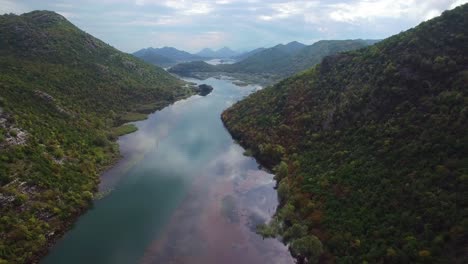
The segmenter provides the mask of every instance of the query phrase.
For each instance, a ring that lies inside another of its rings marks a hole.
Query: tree
[[[322,255],[323,251],[323,245],[319,239],[313,235],[309,235],[311,236],[306,236],[299,239],[293,241],[290,246],[291,251],[294,256],[306,258],[309,263],[318,263],[318,258]]]

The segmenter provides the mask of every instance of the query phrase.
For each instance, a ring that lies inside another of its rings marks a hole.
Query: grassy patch
[[[138,129],[135,125],[131,124],[126,124],[121,126],[113,128],[113,131],[112,131],[115,136],[120,136],[132,133],[138,130]]]
[[[148,118],[148,115],[146,114],[130,112],[125,114],[120,117],[121,122],[124,123],[137,121],[144,120]]]

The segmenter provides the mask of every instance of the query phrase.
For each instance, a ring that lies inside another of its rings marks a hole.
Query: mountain
[[[307,45],[301,43],[296,41],[292,41],[294,42],[287,43],[286,45],[282,44],[277,45],[270,49],[277,51],[280,51],[289,54],[296,54],[302,49],[306,47]]]
[[[194,62],[181,63],[174,66],[169,69],[169,72],[177,74],[181,76],[196,78],[198,78],[199,74],[202,73],[206,73],[210,74],[215,72],[219,69],[218,65],[213,65],[203,61],[192,61]],[[196,69],[196,71],[193,70]]]
[[[61,236],[79,214],[89,207],[98,183],[100,172],[119,158],[118,146],[114,141],[118,135],[135,130],[132,125],[120,126],[124,122],[145,117],[144,113],[153,111],[194,93],[185,84],[162,69],[143,62],[126,53],[121,52],[77,28],[62,16],[51,11],[36,11],[19,15],[0,15],[0,220],[0,263],[36,263],[39,256],[46,253],[48,246]]]
[[[234,51],[227,47],[224,47],[220,49],[215,51],[211,49],[207,48],[204,49],[197,53],[195,54],[202,57],[211,58],[229,58],[238,54],[238,53]]]
[[[216,57],[223,58],[229,58],[238,55],[238,52],[234,51],[227,47],[223,47],[215,52],[216,53]]]
[[[215,67],[208,67],[202,63],[194,64],[190,63],[186,65],[182,64],[177,65],[168,71],[184,76],[199,77],[206,77],[210,75],[206,73],[211,71],[213,75],[223,72],[222,74],[233,75],[237,78],[248,78],[260,76],[266,80],[263,84],[270,84],[284,78],[304,70],[320,62],[326,56],[340,52],[362,48],[367,46],[372,42],[361,40],[323,40],[307,46],[298,42],[292,42],[285,45],[280,44],[270,48],[259,51],[243,60],[232,64],[218,65]],[[261,80],[255,79],[256,83]],[[203,72],[203,74],[198,73]]]
[[[323,40],[315,43],[309,46],[306,46],[297,42],[292,42],[286,45],[278,45],[274,47],[258,53],[242,61],[233,64],[229,66],[229,71],[234,72],[254,73],[255,74],[266,73],[276,75],[280,78],[286,77],[306,69],[320,62],[325,56],[344,51],[359,49],[368,45],[362,40]]]
[[[461,263],[467,263],[466,244],[468,237],[466,216],[468,183],[467,179],[468,163],[468,44],[468,5],[465,4],[440,16],[364,49],[328,56],[319,65],[258,92],[237,103],[222,114],[222,119],[234,138],[276,174],[280,204],[275,217],[270,223],[259,228],[259,232],[265,236],[281,236],[294,256],[305,263]]]
[[[202,57],[212,58],[216,56],[215,51],[211,50],[213,49],[207,48],[205,48],[202,50],[195,54]]]
[[[240,61],[252,56],[266,49],[267,48],[259,48],[246,52],[242,53],[233,57],[233,59],[237,59],[235,60]]]
[[[142,49],[132,54],[135,56],[142,59],[147,62],[153,64],[161,66],[175,65],[176,63],[193,61],[199,60],[203,60],[204,58],[199,56],[188,53],[189,52],[182,51],[172,47],[154,48]]]
[[[150,51],[146,51],[144,52],[140,52],[137,54],[133,54],[134,56],[139,58],[148,63],[162,67],[169,66],[177,64],[177,61],[163,55],[158,54]]]

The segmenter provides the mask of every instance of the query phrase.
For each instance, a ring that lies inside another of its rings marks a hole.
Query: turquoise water
[[[112,190],[109,194],[94,203],[94,207],[78,219],[75,225],[53,248],[41,263],[45,264],[80,263],[120,264],[127,263],[292,263],[291,257],[284,246],[276,240],[263,240],[252,231],[255,225],[268,220],[275,211],[277,200],[272,175],[258,168],[258,164],[251,158],[242,155],[244,150],[234,142],[220,120],[221,112],[236,101],[261,87],[256,86],[240,87],[225,79],[221,80],[211,78],[202,82],[214,86],[214,91],[206,97],[196,96],[180,101],[153,114],[147,120],[134,123],[140,129],[135,133],[121,137],[119,141],[123,158],[118,164],[103,175],[100,189],[103,193]]]

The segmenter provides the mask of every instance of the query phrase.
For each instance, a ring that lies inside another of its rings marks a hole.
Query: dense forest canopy
[[[264,236],[281,236],[290,247],[291,252],[302,262],[333,261],[340,263],[466,263],[468,259],[466,253],[468,220],[468,128],[468,5],[463,5],[409,30],[367,48],[326,57],[320,65],[258,92],[239,102],[223,113],[222,118],[230,132],[264,164],[276,172],[281,206],[272,222],[259,229]]]
[[[28,263],[33,261],[70,225],[70,221],[90,204],[99,179],[98,175],[101,170],[112,163],[119,155],[118,147],[113,141],[117,135],[133,131],[134,127],[128,126],[113,128],[127,121],[145,117],[140,113],[148,113],[193,93],[184,83],[164,71],[117,50],[77,28],[60,15],[47,11],[36,11],[18,16],[13,14],[0,16],[0,263]]]

